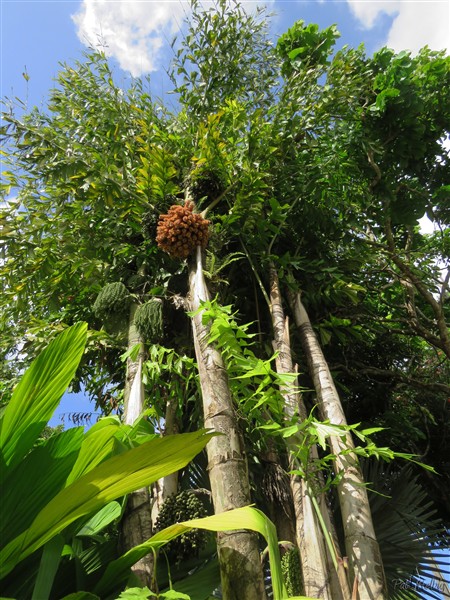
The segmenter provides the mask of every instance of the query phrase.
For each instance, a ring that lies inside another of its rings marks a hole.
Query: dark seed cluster
[[[219,172],[213,170],[206,167],[201,167],[196,169],[191,173],[190,180],[190,189],[193,199],[198,202],[205,198],[210,202],[216,199],[223,191],[225,187],[223,180],[219,173]]]
[[[166,499],[162,506],[155,524],[156,531],[161,530],[173,524],[193,519],[205,517],[207,513],[201,501],[196,495],[189,491],[183,491]],[[206,545],[207,539],[207,535],[203,530],[193,529],[187,533],[183,534],[170,542],[164,547],[170,559],[178,563],[189,558],[198,556],[200,550]]]
[[[179,199],[174,194],[168,194],[161,198],[152,198],[152,203],[147,204],[147,209],[143,212],[141,224],[142,224],[142,234],[144,239],[154,241],[156,236],[157,226],[160,214],[168,209],[171,205],[176,204]]]
[[[142,234],[145,240],[146,239],[154,240],[156,233],[158,220],[159,216],[157,212],[153,208],[149,208],[142,216]]]
[[[156,242],[158,246],[172,257],[177,258],[186,258],[195,250],[197,246],[206,247],[209,237],[209,221],[205,219],[199,214],[193,212],[194,208],[194,203],[190,201],[186,201],[184,205],[172,205],[167,214],[160,215],[157,230]]]

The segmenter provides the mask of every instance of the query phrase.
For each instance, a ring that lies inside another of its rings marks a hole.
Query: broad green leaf
[[[0,553],[0,577],[5,575],[19,562],[80,517],[91,514],[118,497],[150,484],[156,480],[181,469],[199,452],[204,448],[213,434],[201,430],[198,432],[169,436],[152,440],[107,460],[64,489],[53,498],[38,515],[27,531],[12,540]]]
[[[134,587],[136,588],[130,588],[124,591],[118,596],[118,600],[126,599],[143,600],[147,600],[150,594],[150,591],[148,587],[140,588]]]
[[[292,425],[281,430],[282,436],[283,438],[287,438],[291,437],[295,435],[299,432],[299,426],[297,425]]]
[[[294,59],[300,54],[304,54],[307,50],[308,49],[304,47],[300,47],[291,51],[288,55],[289,59],[293,60]]]
[[[44,509],[48,502],[66,486],[66,480],[77,458],[83,438],[83,427],[69,429],[51,437],[43,444],[35,448],[13,469],[8,469],[6,478],[2,482],[2,513],[3,517],[0,521],[0,543],[3,547],[29,527],[40,511]]]
[[[207,600],[211,595],[215,589],[219,587],[220,583],[220,572],[218,560],[217,558],[208,561],[207,565],[200,568],[185,578],[177,581],[174,585],[175,589],[179,592],[183,592],[189,596],[191,600]]]
[[[317,441],[324,450],[326,447],[326,439],[332,436],[336,436],[342,438],[348,435],[344,427],[338,425],[334,425],[327,423],[322,423],[318,421],[314,420],[311,423],[311,430],[317,437]]]
[[[11,466],[18,463],[30,449],[58,405],[61,397],[70,383],[74,375],[84,351],[86,341],[87,323],[79,323],[68,328],[54,340],[50,344],[33,362],[17,386],[2,416],[0,424],[0,450],[3,454],[2,469],[6,466]]]
[[[280,558],[275,526],[262,512],[255,508],[247,506],[220,514],[175,524],[157,533],[146,542],[132,549],[115,561],[109,564],[103,576],[93,591],[103,597],[114,591],[115,587],[127,578],[130,567],[148,553],[161,547],[171,540],[194,528],[199,528],[217,532],[247,529],[258,532],[266,539],[269,551],[274,599],[279,600],[286,597],[286,593],[281,572]]]
[[[66,485],[69,485],[99,464],[111,455],[115,444],[115,436],[120,426],[117,422],[114,424],[99,428],[94,431],[88,431],[85,435],[77,461],[68,477]]]
[[[139,352],[140,352],[142,348],[142,344],[141,343],[137,343],[132,347],[120,356],[120,358],[124,363],[128,358],[132,361],[134,361],[138,358]]]
[[[191,600],[190,596],[172,589],[157,594],[151,591],[147,586],[143,588],[130,588],[120,594],[118,598],[119,600],[123,599],[146,600],[150,598],[156,597],[161,599],[178,600]]]

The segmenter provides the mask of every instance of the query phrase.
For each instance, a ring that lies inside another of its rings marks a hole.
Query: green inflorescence
[[[173,524],[193,519],[205,517],[207,514],[202,502],[196,495],[189,491],[183,491],[166,499],[162,506],[155,524],[156,531],[161,530]],[[185,533],[170,542],[165,546],[165,550],[169,558],[177,563],[190,558],[196,557],[207,542],[207,532],[200,530],[194,529]]]
[[[128,313],[131,300],[130,293],[123,283],[119,282],[115,282],[106,285],[99,293],[93,305],[93,310],[96,317],[106,321],[113,317],[119,317],[124,316]]]
[[[302,584],[300,560],[298,548],[291,548],[285,553],[281,559],[281,565],[284,582],[289,596],[293,596],[300,595],[302,591]]]
[[[137,308],[135,315],[135,325],[139,333],[145,341],[146,343],[151,344],[160,343],[163,335],[163,325],[162,302],[158,298],[153,298]]]

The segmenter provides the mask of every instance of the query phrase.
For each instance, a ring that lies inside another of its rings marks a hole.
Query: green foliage
[[[16,356],[18,371],[27,366],[37,350],[36,337],[46,337],[63,324],[92,319],[92,306],[100,289],[109,283],[122,281],[133,293],[140,294],[148,284],[144,273],[153,271],[154,286],[169,278],[172,265],[160,255],[156,260],[154,243],[144,248],[142,232],[142,216],[151,201],[153,207],[163,199],[161,195],[178,192],[169,151],[161,147],[163,136],[152,100],[144,90],[145,82],[136,79],[125,92],[114,83],[114,75],[103,53],[89,52],[82,62],[63,66],[58,76],[56,88],[50,91],[48,106],[23,115],[11,104],[4,113],[8,155],[3,158],[10,166],[8,179],[17,201],[1,205],[2,218],[7,226],[0,242],[3,260],[0,266],[3,293],[1,298],[2,356]],[[95,377],[106,379],[105,369],[111,371],[117,367],[109,340],[92,340],[89,357],[81,367],[79,375],[87,389],[98,398],[103,397],[102,385],[92,382]]]
[[[199,519],[203,517],[207,514],[202,501],[194,494],[190,491],[183,491],[167,498],[162,506],[155,524],[156,532],[173,524],[194,519]],[[194,556],[198,556],[199,552],[206,544],[207,538],[204,532],[196,530],[192,530],[178,537],[167,545],[166,550],[169,560],[179,563]]]
[[[153,592],[146,587],[143,588],[130,588],[123,592],[121,594],[118,598],[121,599],[147,600],[149,598],[155,597],[163,599],[180,600],[190,600],[190,596],[182,593],[175,590],[169,590],[166,592],[161,592],[157,594]]]
[[[291,76],[300,70],[318,66],[325,67],[332,52],[336,40],[340,35],[335,25],[320,31],[316,24],[311,24],[305,25],[304,21],[300,20],[295,23],[287,32],[280,36],[277,43],[277,49],[284,61],[282,68],[282,73],[285,77]]]
[[[73,537],[94,537],[120,515],[121,507],[114,500],[186,465],[205,445],[210,436],[199,433],[159,438],[139,422],[134,427],[120,425],[116,418],[103,418],[86,433],[79,427],[57,433],[35,445],[75,372],[86,342],[86,324],[78,324],[68,329],[51,343],[26,372],[0,418],[2,465],[2,509],[4,517],[1,522],[1,567],[2,590],[21,590],[21,597],[27,598],[34,588],[34,597],[48,598],[60,565],[64,566],[63,549],[73,545],[75,555],[77,544]],[[80,560],[87,573],[100,577],[106,565],[101,559],[91,554],[90,560]],[[117,580],[111,575],[109,586],[117,586]]]
[[[36,360],[33,365],[23,376],[20,382],[15,389],[10,401],[1,415],[0,428],[0,448],[3,459],[1,463],[2,473],[6,472],[6,469],[15,467],[28,453],[30,449],[36,441],[59,403],[61,397],[71,380],[83,353],[86,340],[86,324],[79,324],[64,331],[55,342],[49,345],[46,349]],[[50,438],[50,444],[54,441]]]
[[[273,367],[274,355],[267,359],[259,358],[252,350],[254,334],[249,333],[250,324],[239,325],[231,306],[221,306],[217,301],[203,302],[199,310],[202,315],[202,320],[210,326],[210,342],[216,344],[223,356],[230,379],[230,385],[234,398],[244,414],[249,418],[258,420],[267,418],[267,414],[261,417],[261,407],[270,412],[273,419],[281,419],[282,413],[282,400],[280,395],[279,388],[292,381],[296,374],[278,374]]]
[[[281,600],[286,598],[286,591],[283,581],[281,570],[281,562],[275,527],[271,521],[260,511],[249,506],[247,506],[218,514],[172,525],[154,535],[149,541],[134,548],[122,557],[110,564],[107,569],[104,576],[93,591],[103,597],[111,590],[108,580],[112,572],[119,579],[123,579],[130,565],[135,563],[152,549],[158,549],[178,536],[193,529],[201,528],[207,531],[222,532],[249,529],[260,534],[267,542],[271,573],[274,600]]]
[[[195,361],[185,354],[178,353],[174,350],[160,345],[154,344],[148,348],[148,360],[145,361],[143,371],[143,382],[152,393],[153,403],[152,410],[155,414],[156,420],[164,418],[167,401],[175,401],[177,405],[177,417],[184,417],[191,422],[198,423],[200,419],[198,398],[200,393]]]
[[[134,319],[135,325],[139,333],[147,344],[156,344],[162,341],[163,331],[163,323],[162,300],[155,298],[153,298],[137,308]]]
[[[200,6],[196,0],[192,3],[193,13],[188,24],[188,30],[181,43],[181,47],[176,52],[171,72],[171,77],[182,106],[192,121],[191,126],[196,127],[199,120],[218,111],[228,99],[235,99],[246,102],[256,107],[268,104],[272,98],[270,89],[276,82],[275,58],[272,47],[267,35],[267,23],[264,17],[264,9],[257,7],[255,16],[251,14],[238,2],[234,2],[231,10],[226,0],[221,0],[210,8],[199,10]]]
[[[429,471],[434,472],[433,467],[418,461],[418,456],[408,453],[394,451],[387,447],[380,447],[371,438],[382,429],[378,427],[362,429],[359,424],[347,425],[334,425],[329,420],[317,422],[312,413],[300,423],[296,422],[284,427],[274,422],[258,427],[275,435],[280,435],[284,438],[292,438],[295,442],[296,446],[294,454],[296,467],[293,472],[306,479],[314,490],[327,490],[341,481],[342,473],[334,471],[333,466],[336,456],[329,452],[327,441],[330,437],[340,437],[344,445],[339,455],[355,455],[361,458],[375,458],[381,461],[390,462],[396,460],[404,460],[417,465]],[[311,459],[311,450],[314,446],[320,447],[323,452],[321,456],[313,461]],[[346,443],[347,436],[351,433],[355,440],[359,440],[363,444],[356,444],[351,450]]]
[[[175,58],[170,72],[178,102],[172,110],[156,104],[148,94],[146,81],[134,80],[126,90],[121,90],[103,53],[90,52],[82,62],[63,66],[46,107],[25,113],[11,105],[5,112],[5,190],[16,198],[2,203],[0,341],[3,402],[7,404],[19,374],[46,342],[72,323],[92,319],[92,307],[99,289],[120,281],[140,303],[151,295],[185,294],[185,269],[155,247],[156,217],[181,198],[190,179],[198,178],[196,194],[209,202],[219,195],[221,201],[210,212],[213,230],[206,269],[213,281],[226,280],[220,291],[224,310],[216,302],[201,307],[211,328],[211,340],[223,353],[249,449],[257,448],[269,430],[253,429],[266,417],[281,422],[282,406],[278,388],[293,379],[279,377],[274,368],[267,300],[269,260],[277,266],[281,282],[300,290],[340,390],[349,421],[391,428],[374,434],[379,449],[364,432],[359,455],[379,454],[391,460],[400,453],[422,454],[442,470],[442,479],[430,486],[445,512],[450,480],[444,458],[449,427],[445,332],[449,316],[448,287],[439,269],[449,258],[448,212],[449,150],[442,144],[450,130],[450,58],[425,48],[415,56],[383,48],[370,57],[363,48],[344,48],[331,55],[338,32],[302,22],[293,25],[273,49],[264,10],[251,14],[242,6],[221,0],[206,11],[195,1],[184,39],[174,45]],[[165,328],[176,351],[154,344],[144,367],[145,384],[152,393],[152,417],[156,423],[164,416],[167,400],[175,398],[181,427],[189,428],[200,419],[195,365],[188,349],[186,319],[174,310]],[[52,491],[62,486],[64,466],[75,460],[80,443],[89,458],[82,432],[38,438],[48,415],[32,417],[23,442],[14,433],[23,415],[19,411],[6,428],[32,477],[41,460]],[[104,331],[92,333],[77,376],[102,406],[117,406],[118,394],[106,397],[123,379],[120,342]],[[306,421],[304,454],[311,443],[326,444],[331,424]],[[302,384],[307,388],[306,362],[295,332],[290,333]],[[425,212],[437,227],[430,237],[420,234],[416,222]],[[45,495],[45,484],[31,478],[30,519],[34,513],[35,493]],[[116,423],[111,431],[107,447],[125,443]],[[56,551],[63,531],[42,557],[44,562]],[[51,464],[58,458],[60,479],[52,480]],[[31,446],[38,439],[35,458],[22,458]],[[322,467],[333,477],[324,448]],[[202,175],[213,175],[213,182],[205,186]],[[304,392],[305,401],[314,404],[313,394]],[[101,431],[94,428],[92,442]]]
[[[281,558],[281,566],[286,589],[289,596],[294,596],[300,594],[302,589],[301,568],[299,552],[298,548],[289,548]]]

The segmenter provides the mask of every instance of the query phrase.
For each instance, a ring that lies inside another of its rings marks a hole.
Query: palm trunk
[[[222,434],[212,438],[207,444],[208,468],[215,514],[248,505],[251,501],[247,467],[242,440],[232,399],[226,370],[221,354],[209,341],[209,327],[202,324],[202,313],[197,313],[192,319],[193,335],[203,401],[204,417],[204,426]],[[248,531],[227,533],[219,533],[217,541],[224,600],[262,600],[266,598],[257,535]],[[210,299],[203,273],[201,248],[197,247],[196,259],[191,261],[189,274],[190,304],[191,311],[198,311],[201,302]]]
[[[373,525],[367,493],[357,456],[353,454],[342,455],[342,451],[355,448],[351,437],[348,433],[345,439],[336,436],[330,439],[331,450],[335,456],[335,470],[343,475],[338,487],[338,494],[344,527],[346,550],[349,561],[351,579],[356,580],[360,600],[380,600],[386,597],[386,587],[382,560]],[[321,418],[336,425],[347,424],[341,403],[325,358],[311,325],[309,318],[301,300],[300,293],[290,295],[290,301],[296,324],[299,329],[302,345],[316,392]]]
[[[178,470],[155,482],[152,487],[152,492],[153,498],[151,516],[152,524],[155,524],[157,518],[163,504],[168,497],[177,493],[178,491]],[[176,414],[178,403],[178,398],[168,398],[166,406],[164,431],[164,435],[173,435],[177,433],[179,429],[176,420]]]
[[[127,359],[126,378],[124,393],[124,423],[132,425],[144,410],[144,388],[142,382],[142,369],[144,357],[142,340],[134,324],[134,316],[138,305],[133,303],[130,310],[128,334],[128,351],[137,344],[141,344],[141,350],[136,360]],[[126,551],[148,540],[152,535],[152,529],[150,505],[150,496],[148,488],[142,488],[128,495],[126,509],[121,524],[122,542],[123,550]],[[141,559],[131,568],[142,583],[152,589],[153,581],[153,570],[154,562],[152,552]]]
[[[307,482],[295,475],[291,475],[291,488],[293,496],[296,520],[296,538],[300,553],[304,589],[304,593],[309,597],[337,600],[343,597],[338,588],[333,592],[331,585],[334,574],[327,558],[327,552],[319,522],[309,492]],[[274,338],[274,348],[278,353],[276,364],[278,373],[293,373],[294,369],[289,338],[288,321],[284,314],[279,286],[279,280],[275,267],[271,264],[270,271],[270,305]],[[284,400],[284,412],[289,421],[298,414],[302,420],[306,418],[306,411],[297,390],[298,385],[295,380],[291,385],[281,390]],[[295,438],[290,444],[295,452]],[[294,469],[295,465],[291,459],[289,468]]]

